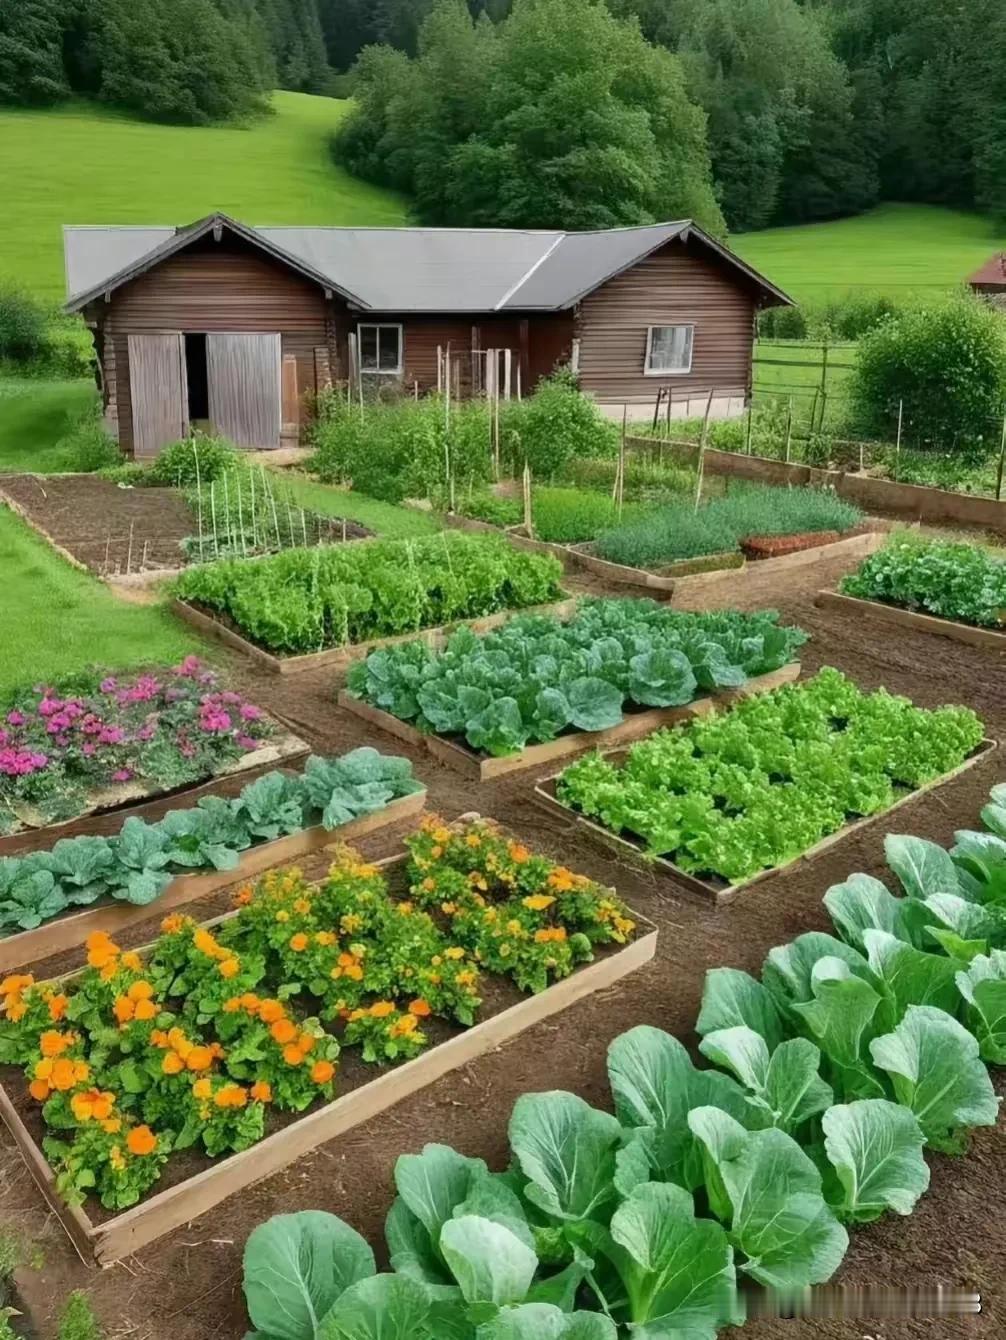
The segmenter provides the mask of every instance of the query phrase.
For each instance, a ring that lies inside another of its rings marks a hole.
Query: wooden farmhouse
[[[82,314],[94,336],[109,427],[127,452],[147,458],[197,425],[207,426],[245,448],[269,449],[298,442],[315,394],[334,383],[360,396],[393,388],[414,396],[450,386],[452,394],[518,396],[562,364],[577,370],[582,388],[615,417],[652,415],[658,396],[674,415],[703,413],[710,393],[717,416],[740,412],[750,391],[755,316],[760,307],[790,303],[788,297],[691,221],[587,233],[417,228],[253,228],[218,213],[188,227],[68,227],[64,230],[69,312]]]
[[[967,280],[968,284],[974,292],[984,297],[994,305],[1006,309],[1006,253],[998,253],[985,262],[982,267]]]

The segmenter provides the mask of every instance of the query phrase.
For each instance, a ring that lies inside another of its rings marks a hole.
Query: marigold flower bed
[[[488,820],[471,819],[450,827],[432,816],[406,842],[408,856],[382,870],[341,848],[327,880],[312,886],[295,870],[276,872],[236,893],[237,912],[203,927],[177,914],[164,920],[161,937],[144,952],[124,952],[105,934],[89,940],[87,969],[62,983],[36,984],[30,976],[9,977],[0,986],[0,1061],[7,1069],[1,1109],[25,1153],[25,1131],[44,1149],[53,1179],[49,1196],[72,1208],[87,1202],[95,1218],[138,1204],[159,1183],[171,1188],[154,1201],[181,1195],[186,1180],[226,1154],[237,1154],[280,1132],[283,1152],[249,1164],[243,1185],[297,1157],[296,1113],[319,1119],[343,1088],[342,1071],[361,1089],[386,1065],[418,1058],[433,1042],[448,1042],[487,1008],[494,1016],[528,993],[543,993],[596,955],[638,939],[635,919],[612,891],[530,852]],[[428,1081],[452,1066],[432,1055]],[[382,1108],[420,1085],[389,1090]],[[483,1041],[473,1055],[519,1030],[515,1028]],[[584,992],[572,981],[561,1004]],[[145,1241],[172,1226],[174,1221],[147,1233]],[[554,1011],[542,998],[540,1015]]]

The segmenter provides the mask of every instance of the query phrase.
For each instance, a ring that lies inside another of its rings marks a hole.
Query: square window
[[[402,371],[402,344],[403,328],[400,324],[369,323],[358,325],[360,367],[363,373],[397,374]]]
[[[662,375],[685,374],[691,371],[694,325],[676,325],[672,326],[650,326],[648,330],[645,371],[646,375]]]

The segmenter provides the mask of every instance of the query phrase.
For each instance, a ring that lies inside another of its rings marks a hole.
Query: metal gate
[[[138,457],[155,457],[163,447],[186,436],[188,431],[188,399],[183,335],[179,333],[153,335],[128,335],[129,380],[132,414],[134,455]]]
[[[215,431],[228,438],[239,447],[250,449],[274,449],[280,446],[282,407],[282,373],[281,336],[277,334],[208,334],[207,339],[207,357],[210,421]]]

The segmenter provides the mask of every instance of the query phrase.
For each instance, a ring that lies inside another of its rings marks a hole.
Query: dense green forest
[[[323,94],[343,88],[349,75],[359,106],[337,138],[336,153],[356,174],[410,192],[422,221],[600,226],[690,213],[720,232],[855,214],[885,199],[974,207],[1006,217],[1006,8],[1000,0],[666,0],[0,0],[0,101],[42,106],[73,96],[94,97],[158,120],[201,123],[255,115],[273,87]]]

